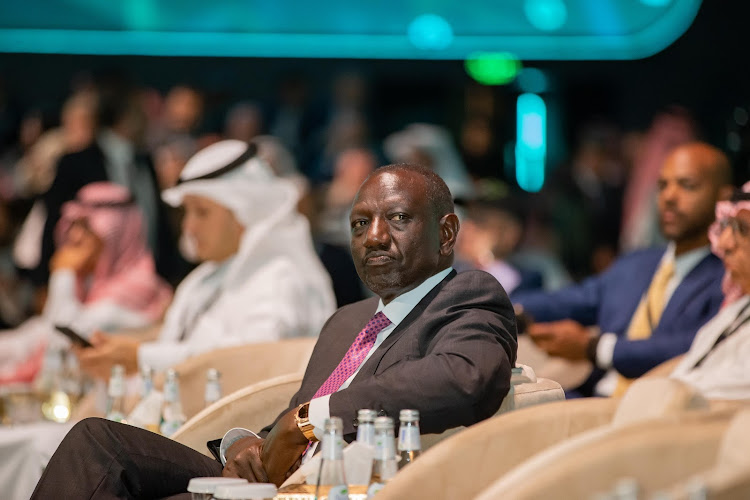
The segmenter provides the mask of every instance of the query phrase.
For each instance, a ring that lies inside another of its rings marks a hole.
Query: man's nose
[[[721,231],[719,235],[719,246],[722,251],[727,252],[733,250],[736,244],[736,241],[734,231],[731,225],[726,225]]]
[[[387,246],[390,242],[390,236],[387,222],[379,218],[374,218],[367,229],[365,241],[365,246],[369,248]]]

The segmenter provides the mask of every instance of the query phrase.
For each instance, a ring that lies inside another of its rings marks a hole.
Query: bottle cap
[[[213,493],[214,498],[220,500],[250,500],[273,499],[277,494],[277,489],[275,485],[270,483],[251,483],[240,485],[224,485],[217,487]]]
[[[243,485],[248,483],[246,479],[238,478],[212,477],[200,477],[198,478],[194,478],[189,481],[187,491],[193,493],[204,493],[213,494],[216,489],[220,486],[237,485]]]
[[[414,422],[419,420],[419,411],[415,409],[401,409],[399,417],[401,422]]]
[[[384,416],[380,416],[375,419],[375,427],[376,431],[379,430],[393,430],[394,426],[393,419],[390,417]]]
[[[358,412],[358,423],[361,424],[365,422],[369,423],[373,423],[374,419],[376,418],[377,414],[375,410],[369,409],[360,409]]]

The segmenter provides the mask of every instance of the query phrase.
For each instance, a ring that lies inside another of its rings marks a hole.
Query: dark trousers
[[[172,440],[142,429],[101,419],[92,418],[81,421],[71,429],[49,462],[31,498],[36,499],[108,499],[112,498],[139,499],[157,499],[185,493],[190,479],[194,477],[221,476],[222,466],[216,461]]]

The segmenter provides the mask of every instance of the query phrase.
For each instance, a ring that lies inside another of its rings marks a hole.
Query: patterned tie
[[[373,317],[359,333],[341,361],[331,374],[314,395],[312,399],[331,394],[337,391],[340,387],[359,367],[373,346],[377,336],[382,330],[392,323],[382,312],[378,312]]]
[[[639,304],[631,320],[626,336],[630,340],[639,340],[648,339],[651,335],[653,330],[658,324],[666,304],[666,287],[674,275],[674,260],[668,260],[659,267],[654,276],[647,292]],[[612,396],[622,396],[633,380],[619,375],[617,385]]]

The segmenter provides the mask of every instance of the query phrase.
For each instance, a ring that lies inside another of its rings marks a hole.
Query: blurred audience
[[[161,319],[172,298],[171,287],[156,274],[153,257],[145,242],[143,216],[126,188],[110,183],[91,183],[79,191],[76,199],[63,205],[61,217],[55,231],[57,248],[51,260],[51,273],[48,298],[42,315],[28,320],[16,329],[0,333],[2,381],[16,381],[18,376],[32,378],[41,365],[41,359],[44,348],[51,339],[58,339],[52,327],[56,325],[69,326],[86,338],[99,329],[115,330],[144,327],[155,323]]]
[[[519,294],[513,298],[537,323],[530,327],[529,333],[538,346],[549,354],[575,360],[589,358],[597,366],[591,376],[573,395],[610,395],[623,393],[630,378],[638,377],[661,362],[687,351],[697,330],[717,312],[722,301],[721,278],[723,271],[720,260],[709,251],[708,229],[714,219],[714,207],[718,199],[726,199],[731,193],[731,171],[726,155],[705,143],[690,143],[674,150],[667,158],[660,172],[658,205],[662,232],[670,242],[669,247],[644,250],[621,257],[605,272],[555,293]],[[602,335],[592,336],[587,326],[599,326]]]
[[[660,170],[666,158],[674,148],[682,144],[697,140],[697,126],[689,112],[683,108],[673,107],[656,114],[645,136],[640,139],[635,152],[631,153],[633,162],[624,192],[622,228],[620,238],[620,247],[622,251],[629,251],[654,245],[663,242],[662,236],[659,232],[656,202],[657,192],[657,182]]]
[[[112,364],[122,363],[130,374],[143,365],[162,371],[193,355],[221,347],[253,342],[272,341],[295,336],[315,336],[335,306],[330,280],[314,252],[308,223],[296,210],[298,194],[292,183],[273,175],[267,165],[256,157],[256,147],[240,141],[226,140],[199,151],[185,167],[176,186],[163,192],[163,199],[172,206],[183,205],[185,213],[182,225],[185,249],[202,263],[179,286],[162,325],[153,341],[144,341],[142,337],[97,333],[92,337],[93,348],[80,351],[79,358],[82,370],[100,379],[108,378]]]
[[[387,157],[393,162],[413,163],[422,165],[431,169],[444,179],[454,198],[471,199],[474,195],[474,188],[465,166],[455,146],[452,138],[446,129],[432,124],[416,123],[408,126],[403,130],[392,134],[384,140],[384,150]]]
[[[523,240],[525,215],[520,200],[514,197],[506,197],[498,200],[480,199],[469,204],[461,221],[461,229],[457,241],[457,261],[454,267],[461,271],[463,267],[486,271],[495,277],[509,295],[516,291],[528,291],[542,288],[542,275],[538,272],[513,265],[510,260]]]
[[[750,322],[750,235],[750,183],[744,185],[743,190],[736,192],[730,201],[721,201],[716,206],[716,219],[709,233],[714,253],[722,258],[726,271],[723,282],[725,293],[725,307],[710,321],[699,330],[689,350],[683,357],[671,375],[698,388],[705,397],[716,399],[750,399]]]

